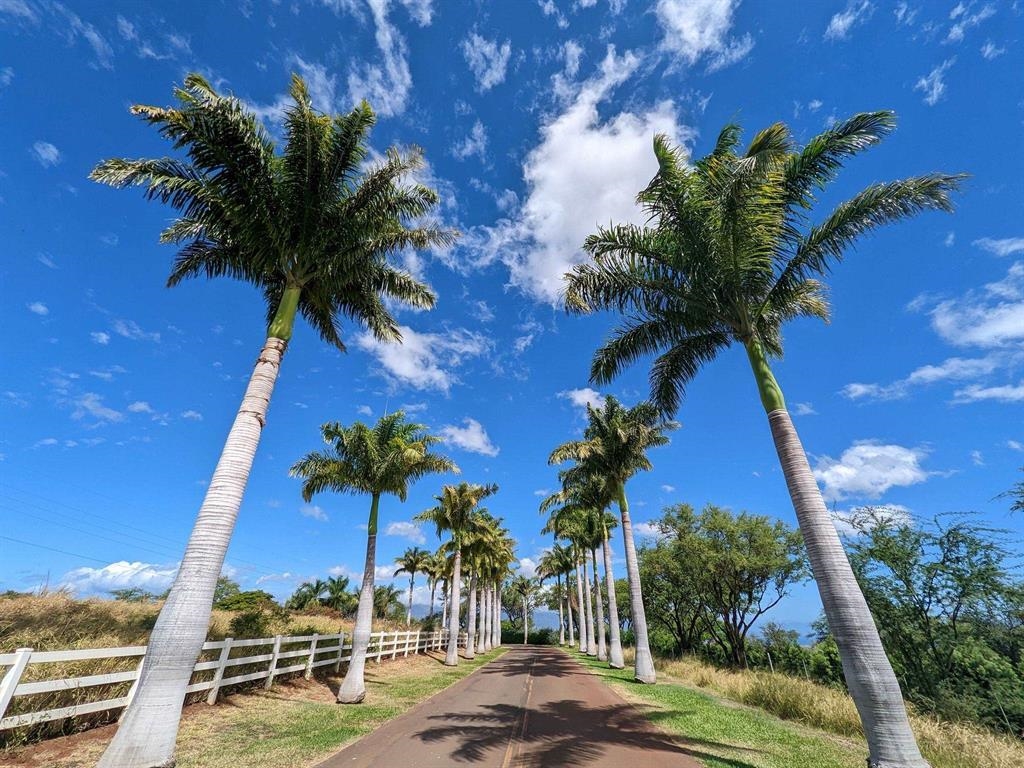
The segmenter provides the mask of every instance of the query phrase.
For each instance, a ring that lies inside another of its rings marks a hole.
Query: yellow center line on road
[[[514,728],[509,740],[502,764],[500,768],[509,768],[516,751],[517,741],[521,743],[524,739],[528,724],[529,700],[532,690],[533,676],[532,678],[533,669],[536,663],[536,658],[534,658],[531,664],[527,680],[524,699],[521,706],[522,712],[521,724],[519,729],[518,738]]]

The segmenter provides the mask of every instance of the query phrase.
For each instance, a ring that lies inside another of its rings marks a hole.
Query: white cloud
[[[1005,53],[1006,49],[1001,47],[997,47],[992,41],[987,41],[980,50],[983,57],[987,60],[992,60]]]
[[[44,438],[36,442],[33,446],[33,448],[46,447],[58,445],[59,441],[55,438],[49,437],[51,438]]]
[[[329,518],[326,512],[319,505],[305,505],[299,509],[300,515],[322,522],[327,522]]]
[[[99,423],[120,422],[124,420],[124,414],[116,410],[103,405],[102,396],[88,391],[73,401],[75,408],[71,416],[78,421],[87,415],[96,419]]]
[[[1016,237],[996,239],[985,237],[972,242],[972,244],[997,256],[1002,257],[1024,252],[1024,237]]]
[[[1024,401],[1024,381],[1016,385],[984,386],[977,384],[973,384],[958,390],[954,393],[954,403],[967,403],[990,400],[1010,403]]]
[[[1019,452],[1024,452],[1024,444],[1018,441],[1012,439],[1007,441],[1006,446],[1012,450]]]
[[[97,344],[102,345],[108,345],[111,337],[108,333],[104,332],[91,332],[90,335],[92,341]]]
[[[574,40],[567,40],[562,47],[562,56],[564,61],[565,75],[570,78],[573,78],[579,73],[580,61],[584,49]]]
[[[181,418],[192,421],[202,421],[203,417],[201,413],[197,411],[189,409],[182,412],[181,414]]]
[[[405,39],[388,18],[390,7],[389,0],[367,0],[375,26],[375,38],[379,51],[379,64],[364,63],[352,69],[348,76],[349,99],[354,103],[364,98],[371,104],[377,113],[383,116],[394,116],[404,112],[412,86],[412,79],[407,59],[408,51]],[[418,18],[421,22],[424,17],[420,11]],[[429,13],[425,16],[429,22]]]
[[[160,332],[145,332],[135,321],[118,319],[113,322],[112,328],[115,333],[125,338],[136,340],[158,342],[162,339]]]
[[[405,538],[416,544],[425,544],[426,540],[425,536],[419,524],[407,521],[396,521],[388,524],[385,530],[385,535]]]
[[[41,302],[35,302],[26,305],[30,312],[40,316],[45,316],[49,314],[49,310],[47,306]]]
[[[135,401],[127,406],[127,410],[132,413],[143,413],[150,414],[155,413],[148,402],[142,401]]]
[[[35,12],[25,0],[0,0],[0,14],[4,14],[19,18],[27,22],[34,23],[38,23],[38,18]]]
[[[945,247],[952,247],[955,243],[956,238],[955,233],[956,232],[950,231],[944,239],[943,243]]]
[[[395,572],[399,566],[394,563],[387,565],[377,565],[374,570],[375,581],[392,581],[395,577]],[[361,574],[360,572],[360,582],[361,580]]]
[[[665,493],[673,493],[676,489],[673,485],[664,484],[660,486],[661,490]]]
[[[297,576],[290,572],[284,572],[280,573],[276,573],[266,574],[257,578],[255,583],[258,586],[268,583],[275,582],[288,582],[297,580]]]
[[[452,369],[460,366],[465,360],[481,356],[488,352],[492,345],[490,340],[482,334],[462,329],[457,329],[439,334],[417,332],[406,326],[400,326],[403,342],[399,343],[380,342],[368,332],[358,335],[355,340],[358,347],[374,356],[383,367],[385,374],[396,383],[406,384],[421,390],[433,389],[447,393],[458,380]]]
[[[510,40],[500,44],[495,40],[488,40],[473,31],[461,44],[461,48],[468,65],[474,76],[478,93],[484,93],[505,80],[506,74],[511,52]]]
[[[500,449],[492,443],[481,423],[468,417],[463,420],[464,428],[451,425],[446,425],[440,429],[439,433],[443,441],[466,451],[492,457],[498,456]]]
[[[527,578],[532,578],[536,576],[538,562],[532,558],[527,557],[519,559],[518,570],[519,574]]]
[[[566,390],[558,393],[557,396],[567,400],[574,406],[585,412],[588,405],[595,408],[599,408],[603,407],[606,397],[592,388],[586,387],[584,388]]]
[[[372,417],[373,413],[372,409],[367,405],[360,405],[357,409],[357,413],[364,416],[368,417]]]
[[[488,138],[486,130],[480,120],[477,120],[474,125],[469,135],[452,147],[451,153],[456,159],[464,160],[474,155],[478,156],[481,161],[486,161]]]
[[[472,303],[470,311],[474,318],[481,322],[492,322],[495,318],[495,314],[492,307],[485,301],[480,300]]]
[[[929,312],[934,330],[946,341],[957,346],[1000,347],[1024,340],[1024,262],[1017,262],[1010,267],[1005,278],[999,281],[987,284],[981,290],[971,289],[959,298],[940,301]],[[919,305],[928,303],[926,298]]]
[[[749,53],[755,43],[749,34],[739,39],[731,39],[727,37],[733,22],[733,15],[739,4],[739,0],[657,0],[656,14],[664,35],[660,45],[662,49],[670,52],[689,65],[694,65],[702,56],[711,55],[709,71],[720,69],[741,59]]]
[[[945,94],[946,86],[944,79],[945,73],[956,61],[955,56],[936,66],[929,74],[920,77],[914,87],[914,91],[921,90],[924,94],[924,102],[930,106],[934,106]]]
[[[32,153],[37,162],[44,168],[52,167],[58,164],[62,161],[62,154],[58,148],[51,143],[43,141],[36,141],[32,147]]]
[[[534,299],[554,305],[559,302],[565,272],[584,259],[581,244],[600,224],[611,222],[645,222],[644,214],[635,204],[636,193],[648,184],[658,167],[651,146],[654,133],[665,133],[680,141],[692,137],[691,131],[678,125],[674,105],[666,100],[639,114],[623,112],[602,121],[597,106],[637,70],[641,58],[629,52],[619,57],[610,46],[597,75],[578,86],[578,91],[565,111],[541,127],[542,142],[528,153],[522,170],[529,195],[516,212],[493,227],[477,226],[449,254],[452,259],[467,254],[472,266],[485,266],[500,260],[510,271],[509,283]]]
[[[915,20],[919,9],[911,9],[907,2],[899,2],[894,10],[894,14],[898,24],[904,24],[910,27]]]
[[[841,392],[848,399],[896,400],[905,398],[913,387],[932,384],[943,381],[961,381],[975,379],[992,373],[1008,361],[997,355],[990,355],[982,358],[965,358],[955,357],[949,358],[938,365],[925,365],[914,370],[905,378],[886,385],[861,383],[852,383],[845,386]]]
[[[640,538],[652,539],[660,537],[662,535],[659,527],[654,522],[640,522],[632,524],[632,529],[635,537]]]
[[[99,568],[85,567],[75,569],[63,575],[60,586],[69,588],[79,595],[87,595],[107,592],[117,589],[137,587],[153,592],[162,591],[171,585],[177,570],[177,566],[157,565],[137,561],[131,562],[122,560]]]
[[[970,454],[972,462],[975,466],[984,466],[985,462],[981,451],[977,450],[973,450]]]
[[[966,6],[961,1],[953,10],[950,15],[950,19],[955,21],[948,32],[945,42],[957,43],[963,40],[967,30],[980,25],[984,21],[994,15],[996,11],[993,5],[985,4],[975,13],[970,12],[974,6],[973,2]]]
[[[113,48],[92,24],[84,21],[76,14],[60,3],[54,3],[48,7],[56,16],[62,17],[65,26],[61,31],[69,40],[74,40],[80,37],[88,44],[96,58],[96,64],[100,67],[108,70],[112,69]]]
[[[817,415],[817,411],[814,409],[812,404],[807,402],[794,403],[794,414],[798,416],[802,416]]]
[[[825,40],[843,40],[847,38],[852,28],[865,22],[872,14],[874,10],[873,4],[867,0],[850,0],[844,10],[832,16],[824,35]]]
[[[813,469],[814,475],[823,488],[823,494],[827,500],[838,500],[849,497],[866,498],[878,498],[890,488],[914,485],[925,481],[930,474],[921,467],[921,462],[926,455],[925,451],[892,444],[883,444],[874,440],[857,441],[836,460],[824,455],[818,459]]]
[[[558,8],[554,0],[537,0],[540,8],[545,16],[553,16],[557,25],[561,29],[566,29],[569,25],[568,19],[561,12]]]

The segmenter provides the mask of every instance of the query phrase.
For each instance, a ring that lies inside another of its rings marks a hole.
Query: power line
[[[0,539],[11,541],[17,543],[67,555],[81,559],[88,560],[103,564],[108,564],[108,561],[68,551],[18,539],[8,536],[0,535]]]

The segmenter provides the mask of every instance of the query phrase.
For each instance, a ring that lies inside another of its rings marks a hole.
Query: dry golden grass
[[[859,717],[851,699],[844,692],[802,679],[780,674],[757,672],[741,672],[719,669],[695,659],[683,659],[676,661],[659,660],[656,666],[664,679],[703,689],[728,699],[762,709],[786,720],[797,722],[838,735],[861,738],[862,730]],[[975,726],[941,721],[932,717],[911,713],[911,721],[921,749],[934,768],[1019,768],[1024,765],[1024,742]]]

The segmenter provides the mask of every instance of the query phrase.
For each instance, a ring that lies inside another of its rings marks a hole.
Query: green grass
[[[469,661],[460,658],[458,667],[445,667],[439,657],[413,656],[377,665],[370,661],[366,669],[367,697],[363,704],[350,706],[334,704],[334,694],[341,679],[283,681],[271,690],[240,693],[222,698],[214,708],[200,703],[186,708],[178,737],[177,768],[297,768],[316,765],[331,754],[464,677],[505,652],[504,647]],[[0,762],[19,768],[75,768],[94,765],[113,732],[110,727],[3,753]]]
[[[595,659],[572,653],[573,657],[629,700],[641,705],[647,717],[665,731],[680,736],[696,758],[710,768],[863,768],[867,748],[850,740],[782,721],[768,714],[716,698],[684,686],[660,681],[656,686],[646,686],[633,682],[631,669],[613,670]]]

